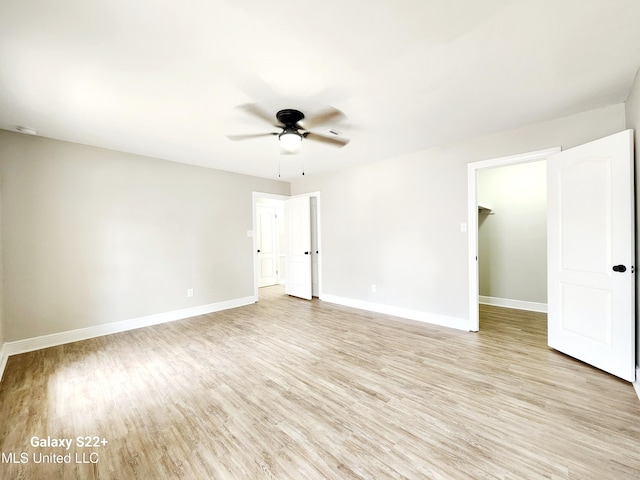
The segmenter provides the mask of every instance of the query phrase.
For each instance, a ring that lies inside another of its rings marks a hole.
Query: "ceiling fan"
[[[294,109],[282,109],[276,113],[275,118],[259,105],[254,103],[249,103],[238,107],[250,114],[267,122],[276,128],[282,129],[278,132],[272,132],[252,134],[228,135],[229,139],[236,141],[267,136],[277,136],[281,145],[283,153],[297,153],[303,139],[307,139],[328,144],[337,147],[343,147],[348,144],[349,140],[339,136],[338,131],[330,130],[331,136],[312,132],[310,129],[344,118],[344,114],[340,110],[330,107],[311,117],[306,117],[301,111]]]

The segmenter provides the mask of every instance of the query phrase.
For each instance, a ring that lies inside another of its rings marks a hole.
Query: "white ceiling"
[[[280,162],[283,180],[300,176],[303,166],[307,175],[344,168],[479,135],[541,121],[624,101],[640,63],[640,0],[333,0],[317,1],[250,0],[0,0],[0,128],[14,131],[17,125],[35,128],[42,136],[276,179]],[[342,109],[348,119],[318,130],[320,134],[333,127],[352,141],[341,149],[305,140],[300,155],[280,155],[275,136],[232,143],[225,135],[275,130],[234,107],[249,102],[261,103],[271,114],[282,108],[297,108],[310,115],[329,105]]]

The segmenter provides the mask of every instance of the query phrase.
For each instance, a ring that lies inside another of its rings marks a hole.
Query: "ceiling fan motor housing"
[[[284,109],[277,112],[276,117],[280,123],[288,127],[291,126],[295,126],[300,121],[305,118],[304,114],[298,110],[292,109]]]

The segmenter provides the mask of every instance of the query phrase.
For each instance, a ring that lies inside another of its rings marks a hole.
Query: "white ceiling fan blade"
[[[326,143],[338,147],[343,147],[348,144],[351,140],[345,138],[334,136],[329,136],[318,134],[311,132],[305,132],[304,135],[305,138],[311,140]]]
[[[269,114],[261,105],[254,103],[248,103],[236,107],[243,110],[253,116],[265,121],[271,125],[278,127],[281,126],[277,119],[275,115]]]
[[[268,133],[246,134],[231,135],[227,135],[227,136],[230,140],[237,141],[255,138],[270,136],[278,135],[279,134],[274,132],[270,132]]]
[[[300,121],[299,124],[308,130],[326,124],[330,122],[337,122],[345,118],[345,115],[339,110],[333,107],[330,107],[310,117],[307,117]]]

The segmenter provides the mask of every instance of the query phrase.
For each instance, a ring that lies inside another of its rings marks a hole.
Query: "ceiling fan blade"
[[[227,136],[230,140],[237,141],[249,139],[262,137],[269,136],[278,135],[278,133],[271,132],[269,133],[245,134],[233,135],[227,135]]]
[[[318,126],[325,124],[329,122],[336,122],[346,117],[341,111],[333,107],[330,107],[317,114],[310,117],[305,118],[298,123],[306,129],[312,129]]]
[[[280,126],[280,125],[275,116],[268,113],[261,105],[254,103],[249,103],[241,105],[237,107],[254,116],[267,122],[271,125]]]
[[[310,140],[326,143],[338,147],[343,147],[348,144],[351,140],[345,138],[334,136],[327,136],[310,132],[305,132],[304,137]]]

